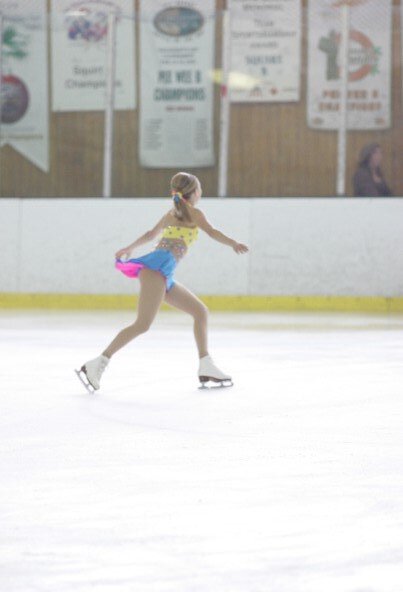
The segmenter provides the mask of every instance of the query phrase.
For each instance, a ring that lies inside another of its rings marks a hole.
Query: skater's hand
[[[234,251],[238,254],[242,254],[248,252],[249,250],[249,249],[245,244],[239,243],[235,243],[233,247]]]
[[[115,254],[116,259],[120,259],[124,257],[129,257],[131,253],[132,249],[133,248],[126,247],[117,251]]]

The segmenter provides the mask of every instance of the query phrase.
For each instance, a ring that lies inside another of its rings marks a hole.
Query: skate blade
[[[92,386],[88,379],[85,380],[82,375],[82,374],[86,377],[85,373],[82,369],[80,370],[75,369],[75,373],[76,373],[79,379],[89,394],[94,394],[96,389]]]
[[[203,376],[199,378],[201,385],[202,386],[198,386],[199,390],[207,390],[227,388],[232,387],[233,385],[232,379],[224,379],[222,380]],[[211,385],[206,383],[210,382],[215,383]]]

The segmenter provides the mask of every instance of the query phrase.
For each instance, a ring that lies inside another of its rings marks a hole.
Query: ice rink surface
[[[151,331],[119,353],[107,368],[100,393],[89,396],[72,370],[99,353],[120,328],[132,321],[132,313],[0,312],[0,591],[10,592],[403,592],[403,320],[402,316],[298,314],[211,314],[210,352],[218,365],[234,377],[234,388],[198,391],[197,366],[190,319],[174,313],[161,313]]]

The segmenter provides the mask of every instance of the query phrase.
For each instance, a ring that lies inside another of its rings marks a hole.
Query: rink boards
[[[212,240],[203,233],[177,271],[176,279],[203,297],[213,310],[330,310],[403,311],[403,199],[304,199],[213,199],[203,198],[202,207],[212,224],[227,234],[250,245],[249,255],[238,256],[230,249]],[[127,279],[114,270],[114,252],[153,226],[170,205],[168,199],[3,199],[0,203],[0,244],[3,256],[0,272],[0,307],[121,308],[132,307],[138,292],[138,283]],[[152,248],[151,244],[137,252],[141,254]]]

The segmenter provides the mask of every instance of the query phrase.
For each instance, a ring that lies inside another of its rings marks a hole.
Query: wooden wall
[[[315,131],[308,129],[306,122],[306,71],[307,39],[304,33],[303,43],[301,99],[299,103],[281,104],[233,104],[231,109],[229,176],[228,195],[236,196],[334,196],[336,183],[337,138],[335,132]],[[35,197],[45,196],[66,197],[100,196],[102,191],[103,135],[103,113],[50,113],[51,169],[46,175],[8,146],[1,149],[0,196]],[[137,140],[138,132],[138,111],[116,112],[113,196],[164,196],[167,192],[168,179],[177,169],[144,169],[139,165]],[[351,178],[359,151],[368,141],[377,141],[382,145],[384,156],[384,172],[396,195],[403,195],[402,155],[403,151],[401,35],[400,26],[400,0],[394,0],[393,79],[393,128],[383,132],[350,132],[348,139],[348,164],[347,179]],[[217,167],[191,170],[202,179],[205,195],[212,196],[217,194]],[[216,156],[218,150],[219,91],[216,87],[215,124]],[[220,61],[220,30],[217,26],[217,68]],[[225,8],[225,0],[217,0],[217,10]],[[304,32],[306,33],[306,10],[303,10]],[[348,182],[348,194],[352,190]],[[303,0],[304,9],[308,0]],[[139,3],[133,0],[134,7]]]

